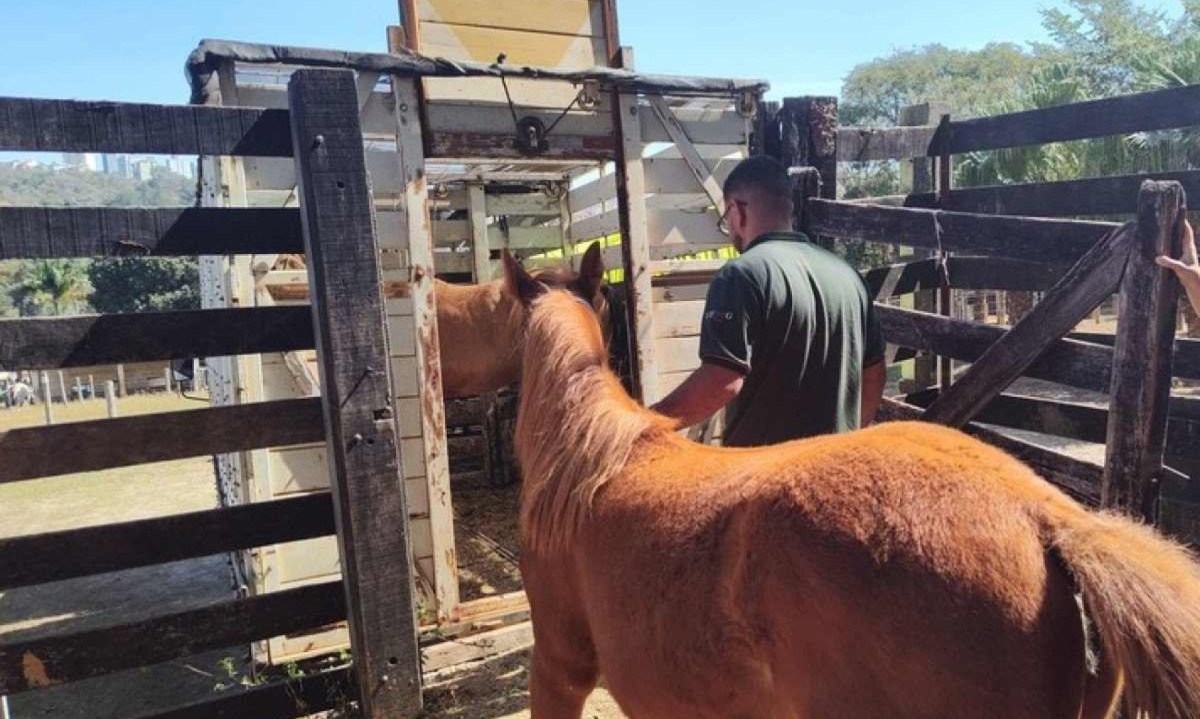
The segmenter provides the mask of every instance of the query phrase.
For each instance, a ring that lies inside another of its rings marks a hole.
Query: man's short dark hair
[[[777,211],[784,212],[790,210],[792,199],[792,187],[785,166],[775,158],[765,155],[756,155],[741,161],[732,171],[724,182],[723,191],[726,196],[735,193],[747,193],[752,195],[759,201],[767,204]]]

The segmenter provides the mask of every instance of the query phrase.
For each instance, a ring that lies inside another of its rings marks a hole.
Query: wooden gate
[[[334,492],[111,525],[0,540],[0,590],[337,533],[344,579],[231,601],[197,610],[147,617],[139,622],[0,645],[0,694],[16,693],[349,620],[355,659],[349,668],[251,690],[170,712],[166,716],[297,716],[358,700],[365,717],[412,715],[420,707],[420,684],[405,502],[385,338],[380,272],[353,75],[347,70],[312,70],[295,73],[290,85],[290,110],[193,107],[0,98],[0,150],[137,153],[212,156],[294,157],[300,170],[300,208],[192,208],[148,209],[0,207],[0,259],[73,257],[237,255],[304,252],[307,256],[312,306],[241,308],[0,321],[0,367],[19,370],[317,349],[323,396],[14,430],[0,434],[0,483],[165,460],[324,441],[329,459]]]

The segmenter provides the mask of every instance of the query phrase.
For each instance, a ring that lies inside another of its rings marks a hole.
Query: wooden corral
[[[335,62],[355,69],[383,262],[389,333],[418,589],[425,624],[446,634],[527,616],[521,597],[460,601],[452,496],[454,487],[477,482],[480,472],[502,473],[507,461],[499,424],[511,421],[514,402],[492,407],[489,400],[443,403],[430,364],[419,357],[432,337],[433,313],[413,314],[431,303],[410,294],[409,283],[421,267],[409,259],[416,252],[409,243],[430,242],[433,272],[447,280],[485,281],[499,276],[499,250],[508,249],[530,265],[571,263],[575,246],[620,233],[622,216],[644,217],[651,224],[632,254],[658,257],[636,274],[643,285],[653,272],[690,268],[685,259],[668,266],[662,261],[728,245],[717,231],[719,182],[748,149],[753,110],[764,84],[747,81],[659,78],[647,85],[631,72],[592,70],[607,55],[561,56],[549,70],[527,71],[521,64],[550,59],[517,51],[537,45],[530,13],[503,16],[522,26],[481,33],[484,22],[465,22],[463,12],[490,13],[488,8],[461,2],[417,2],[420,33],[392,30],[390,39],[420,49],[422,36],[447,38],[447,25],[463,30],[462,46],[442,49],[477,77],[424,77],[420,82],[425,101],[397,94],[391,82],[405,66],[395,56],[348,55]],[[332,52],[205,42],[193,57],[195,99],[209,104],[281,107],[286,101],[285,82],[296,67],[334,63]],[[324,492],[328,483],[322,446],[259,450],[220,457],[222,497],[230,505]],[[291,352],[209,362],[210,390],[216,405],[300,397],[318,392],[311,353]],[[206,306],[284,306],[304,304],[308,295],[304,271],[276,268],[275,256],[206,260],[202,270]],[[235,158],[205,168],[206,202],[221,206],[276,207],[295,204],[295,170],[287,158]],[[328,539],[283,547],[265,547],[238,555],[234,562],[239,581],[251,595],[338,577],[337,548]],[[344,629],[275,639],[258,650],[258,658],[276,663],[345,647]],[[574,45],[608,43],[606,3],[571,0],[563,6],[591,9]],[[547,129],[544,148],[532,152],[515,144],[514,110],[520,119],[537,117]],[[515,32],[529,40],[508,52],[510,107],[492,64]],[[425,184],[411,197],[401,171],[405,151],[423,159]],[[648,176],[653,184],[638,192],[616,193],[617,176]],[[606,254],[606,266],[623,268],[623,249],[614,239]],[[671,347],[677,370],[697,365],[685,349]],[[633,63],[628,49],[616,57],[626,67]]]

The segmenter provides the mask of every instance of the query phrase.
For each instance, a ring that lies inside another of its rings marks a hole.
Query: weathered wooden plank
[[[182,155],[247,155],[285,157],[292,155],[286,111],[212,106],[181,106],[5,97],[0,97],[0,151],[96,152]]]
[[[862,275],[872,296],[877,300],[883,300],[895,296],[907,294],[922,289],[929,289],[938,286],[938,268],[935,260],[928,259],[873,269]]]
[[[835,200],[837,195],[838,135],[837,130],[838,102],[836,97],[784,98],[780,116],[781,126],[780,160],[788,167],[812,167],[820,174],[816,188],[803,190],[807,198],[821,198]],[[804,230],[808,201],[795,203],[793,226],[797,231]],[[833,238],[814,232],[810,239],[828,249],[832,249]]]
[[[1053,435],[1098,444],[1107,443],[1108,408],[1083,403],[1055,400],[1026,395],[1005,393],[998,396],[975,417],[976,422]],[[1167,429],[1166,453],[1170,455],[1200,457],[1200,423],[1194,415],[1194,399],[1182,397],[1171,399]],[[904,398],[907,403],[923,408],[929,406],[937,396],[938,390],[934,388],[910,394]]]
[[[657,118],[660,126],[666,130],[669,138],[696,180],[698,188],[703,190],[719,217],[724,214],[724,205],[723,190],[703,157],[699,153],[678,117],[663,98],[651,96],[648,100],[652,111],[649,115]],[[644,113],[642,118],[646,118],[648,114]]]
[[[929,154],[956,153],[1014,147],[1193,126],[1200,124],[1200,86],[1190,85],[1181,87],[967,120],[953,122],[943,145],[930,148]]]
[[[1136,233],[1120,287],[1117,334],[1115,339],[1102,496],[1103,506],[1118,507],[1152,522],[1155,518],[1156,482],[1162,470],[1172,372],[1173,345],[1178,299],[1178,281],[1171,272],[1155,265],[1156,256],[1179,257],[1180,224],[1186,219],[1186,197],[1180,184],[1148,181],[1141,187]]]
[[[1174,181],[1182,184],[1186,192],[1200,194],[1200,171],[1185,171],[1132,175],[1126,175],[1055,182],[966,188],[953,190],[940,200],[933,194],[910,195],[905,203],[911,207],[937,207],[951,211],[1037,217],[1061,217],[1133,214],[1137,212],[1136,197],[1143,182],[1147,180]]]
[[[745,146],[749,140],[749,121],[734,109],[717,110],[687,107],[672,107],[672,112],[687,135],[703,154],[708,155],[704,150],[706,145],[736,145]],[[643,143],[674,142],[673,138],[651,113],[640,113],[642,139]]]
[[[947,390],[926,410],[925,419],[960,428],[1013,381],[1048,348],[1085,318],[1097,305],[1116,290],[1130,254],[1134,228],[1127,225],[1110,233],[1079,261],[1027,316],[992,346]]]
[[[842,162],[874,161],[895,159],[902,160],[927,156],[932,142],[938,129],[937,125],[879,128],[868,128],[843,126],[837,129],[837,159]]]
[[[1045,479],[1060,488],[1079,501],[1092,506],[1099,505],[1101,467],[1007,436],[971,422],[963,430],[969,434],[1008,453],[1031,467]],[[892,398],[884,398],[878,417],[879,421],[920,420],[921,409]]]
[[[560,216],[560,198],[552,197],[542,192],[530,192],[526,193],[486,193],[484,216],[535,216],[551,218],[556,218]]]
[[[322,626],[345,619],[345,600],[337,582],[329,582],[227,602],[204,608],[159,616],[140,622],[22,641],[18,640],[0,644],[0,692],[11,694],[170,660],[208,650],[226,647]]]
[[[628,325],[631,329],[629,340],[636,394],[644,404],[649,405],[660,399],[655,351],[655,336],[651,288],[650,239],[645,198],[648,192],[646,169],[642,156],[643,148],[641,137],[638,100],[635,95],[614,92],[617,98],[613,120],[622,135],[614,174],[620,224],[622,257],[628,301]],[[622,47],[619,54],[620,68],[633,69],[633,48]],[[685,169],[690,183],[694,183],[689,170]]]
[[[558,249],[562,247],[563,241],[562,229],[558,226],[525,227],[517,226],[509,226],[505,229],[498,225],[492,225],[487,228],[489,248],[502,248],[506,247],[511,250],[534,249]]]
[[[546,138],[546,149],[532,156],[517,145],[514,130],[494,134],[449,132],[428,132],[428,157],[442,159],[466,159],[484,157],[491,159],[517,159],[574,160],[585,162],[613,160],[615,153],[614,143],[611,136],[573,136],[559,133],[557,130]]]
[[[940,249],[982,256],[994,256],[1053,263],[1074,263],[1102,237],[1118,225],[1110,223],[1006,217],[991,215],[854,204],[814,199],[809,206],[807,231],[849,239],[898,244],[935,250]]]
[[[929,352],[966,362],[976,362],[991,345],[1005,335],[1005,327],[952,319],[938,315],[878,304],[875,310],[887,343],[924,352]],[[1058,340],[1023,372],[1027,376],[1099,392],[1106,392],[1110,382],[1112,355],[1112,348],[1072,340]]]
[[[1049,290],[1063,277],[1070,268],[1067,264],[1051,264],[1000,257],[971,257],[954,255],[947,259],[947,263],[950,285],[953,289],[974,290],[1041,291]]]
[[[494,0],[485,4],[465,2],[458,0],[417,0],[415,8],[423,24],[432,21],[449,24],[513,30],[522,30],[560,35],[604,37],[603,19],[600,3],[586,0],[557,0],[545,6],[533,6],[523,0]]]
[[[730,241],[718,231],[719,215],[710,209],[696,211],[647,208],[647,222],[648,240],[651,246],[678,244],[713,245],[725,245]],[[607,236],[619,232],[619,212],[613,210],[573,222],[569,230],[571,240],[582,241]]]
[[[237,308],[7,320],[0,320],[0,366],[7,370],[46,369],[195,357],[207,357],[311,349],[314,345],[312,326],[308,306],[287,307]]]
[[[136,715],[135,719],[291,719],[332,710],[345,710],[350,702],[355,699],[352,673],[345,667],[232,692],[163,711]]]
[[[16,428],[0,432],[0,452],[6,459],[0,466],[0,483],[64,474],[83,472],[191,457],[322,441],[324,434],[319,399],[304,398],[86,421],[46,426]]]
[[[86,528],[0,539],[0,589],[31,585],[249,548],[324,536],[334,533],[332,500],[328,494],[320,493],[291,498]]]
[[[302,250],[299,212],[294,209],[278,208],[171,208],[167,209],[0,207],[0,259],[87,257],[178,256],[241,254],[298,253]]]
[[[395,163],[404,188],[398,207],[406,219],[401,234],[386,245],[388,250],[398,250],[409,259],[407,268],[403,263],[384,264],[385,278],[411,279],[413,309],[412,326],[416,347],[411,378],[417,382],[422,405],[420,437],[406,440],[403,446],[402,465],[407,476],[416,476],[410,467],[421,466],[426,479],[429,519],[422,525],[414,525],[412,534],[414,546],[426,541],[433,571],[425,576],[432,584],[435,613],[439,621],[445,621],[456,611],[459,596],[449,470],[445,440],[446,434],[436,299],[430,267],[435,262],[431,252],[427,215],[428,199],[423,145],[419,111],[422,101],[417,82],[397,79],[393,79],[393,99],[397,119]]]
[[[511,110],[503,98],[501,89],[501,103],[440,101],[427,103],[425,109],[426,128],[432,133],[465,134],[499,134],[515,132]],[[562,116],[563,107],[536,107],[528,105],[528,98],[520,98],[514,91],[514,100],[520,103],[519,117],[536,117],[546,128],[559,121],[550,137],[557,135],[594,138],[611,137],[611,100],[603,97],[596,109],[587,111],[573,110]]]
[[[1176,337],[1174,341],[1172,370],[1173,376],[1186,379],[1200,379],[1200,340]],[[1076,332],[1068,334],[1070,338],[1111,347],[1115,344],[1115,335],[1106,333]]]
[[[471,239],[473,278],[476,283],[485,283],[494,279],[490,257],[490,242],[487,221],[488,217],[487,202],[484,185],[480,183],[472,183],[467,186],[469,201],[469,231]]]
[[[345,597],[363,716],[373,719],[414,714],[421,708],[420,675],[410,564],[409,532],[389,376],[380,270],[353,72],[338,70],[298,70],[289,81],[289,100],[310,282],[314,289],[313,312]]]

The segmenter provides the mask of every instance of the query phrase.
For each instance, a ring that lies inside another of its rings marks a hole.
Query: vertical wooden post
[[[46,424],[50,425],[54,424],[54,419],[52,405],[53,402],[50,387],[50,382],[48,373],[44,371],[40,374],[41,384],[41,391],[44,409]]]
[[[560,245],[562,249],[564,259],[572,269],[576,269],[577,260],[574,251],[574,243],[570,237],[570,229],[572,221],[572,215],[569,198],[569,183],[565,182],[557,184],[560,224]]]
[[[1158,255],[1178,256],[1179,228],[1187,210],[1183,187],[1177,182],[1145,181],[1140,190],[1138,208],[1137,241],[1125,268],[1119,295],[1118,326],[1114,349],[1105,462],[1101,495],[1102,505],[1120,507],[1151,522],[1155,519],[1155,503],[1162,466],[1171,380],[1178,284],[1174,276],[1154,263]]]
[[[81,378],[77,375],[74,378],[74,393],[78,400],[83,400],[85,395],[84,394]]]
[[[172,390],[172,372],[169,366],[164,370],[164,387],[166,392],[170,393]]]
[[[118,396],[124,397],[127,393],[126,379],[124,365],[122,364],[117,364],[117,376]]]
[[[788,167],[814,166],[818,171],[821,183],[820,197],[827,199],[837,199],[837,99],[833,97],[784,98],[780,119],[780,160]],[[830,250],[833,246],[833,238],[813,237],[811,240]],[[793,224],[798,229],[803,226],[798,214]]]
[[[469,219],[471,228],[474,278],[476,283],[486,283],[493,279],[491,270],[492,264],[490,260],[490,248],[488,236],[486,200],[485,187],[479,183],[472,183],[467,185]]]
[[[952,156],[945,152],[936,157],[935,181],[939,207],[947,199],[952,187]],[[952,316],[952,292],[947,276],[943,273],[939,273],[938,305],[940,314],[947,316]],[[942,356],[939,369],[941,390],[947,390],[953,382],[953,359]],[[950,125],[950,116],[947,112],[939,118],[940,131],[938,136],[946,138]]]
[[[105,397],[107,416],[111,418],[118,416],[116,389],[114,381],[108,380],[105,386]]]
[[[924,103],[902,108],[898,120],[899,126],[924,126],[935,124],[942,115],[949,113],[949,107],[942,103]],[[907,164],[910,192],[914,194],[935,192],[935,174],[932,160],[927,155],[911,159]],[[937,385],[937,359],[934,354],[920,353],[914,360],[914,384],[917,391]],[[914,309],[922,312],[937,313],[938,291],[932,288],[919,291],[914,294]],[[930,252],[919,252],[914,255],[920,257],[928,257]]]
[[[645,180],[638,100],[637,93],[614,91],[614,129],[621,134],[617,146],[615,179],[625,278],[632,372],[636,391],[642,402],[648,405],[660,399],[653,322],[650,243],[645,200]],[[621,69],[633,70],[634,63],[633,48],[621,47],[619,54]]]
[[[289,81],[289,104],[308,271],[320,368],[323,407],[343,577],[362,715],[370,719],[410,716],[421,709],[421,693],[407,515],[389,378],[381,277],[354,76],[349,70],[301,69]]]
[[[93,374],[89,374],[88,379],[89,397],[93,399],[96,397],[96,392],[94,378]]]
[[[66,388],[65,375],[63,370],[57,370],[57,376],[61,403],[67,404],[69,397]]]
[[[757,106],[757,110],[754,121],[749,151],[751,155],[765,154],[776,158],[780,158],[780,130],[779,115],[781,104],[777,101],[765,101],[760,98]]]
[[[445,419],[434,276],[433,241],[428,209],[421,113],[424,104],[421,100],[420,80],[393,76],[392,81],[392,99],[396,121],[396,144],[399,176],[403,178],[405,190],[398,208],[402,215],[400,236],[388,239],[390,254],[409,258],[406,263],[384,266],[386,280],[408,281],[412,305],[411,324],[415,341],[413,362],[420,401],[420,436],[404,438],[406,476],[420,476],[414,468],[423,467],[428,499],[428,522],[415,526],[413,532],[426,531],[431,552],[432,584],[438,622],[449,621],[458,610],[459,593]]]

